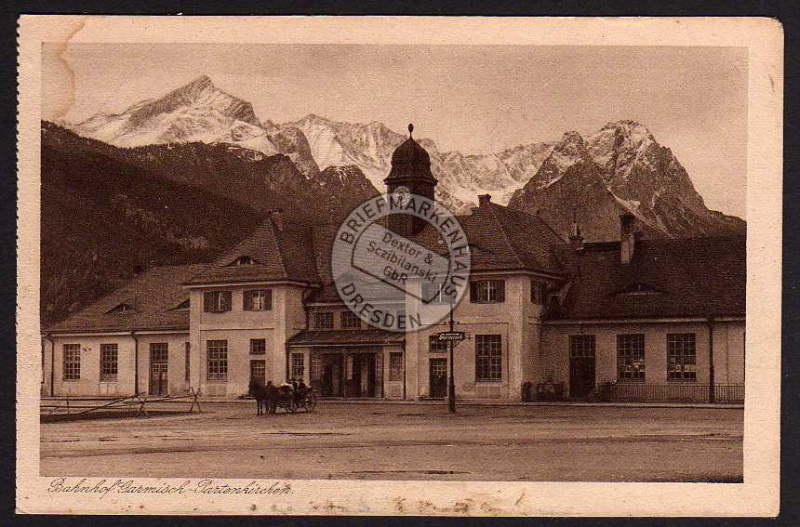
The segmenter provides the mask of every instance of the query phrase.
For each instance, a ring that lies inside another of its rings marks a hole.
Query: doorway
[[[149,395],[163,396],[168,394],[168,343],[150,343],[150,370]]]
[[[570,358],[570,398],[577,399],[584,399],[588,398],[589,394],[595,387],[595,360],[594,356],[588,357],[576,357],[574,356]]]
[[[447,394],[447,359],[443,358],[431,358],[429,361],[429,376],[430,398],[444,398]]]
[[[375,354],[353,354],[348,357],[351,362],[348,369],[349,376],[347,384],[347,390],[346,397],[375,397],[375,373],[376,365]]]

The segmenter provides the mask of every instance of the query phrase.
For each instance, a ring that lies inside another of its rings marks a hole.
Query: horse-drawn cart
[[[257,415],[263,415],[264,413],[275,414],[278,409],[282,409],[285,413],[294,413],[300,410],[307,412],[313,412],[317,405],[317,396],[315,392],[309,388],[305,388],[296,390],[290,385],[283,385],[276,387],[270,384],[266,386],[261,386],[255,389],[254,395],[257,403]]]
[[[277,395],[272,402],[271,410],[274,414],[278,408],[282,409],[286,412],[293,413],[299,410],[310,412],[314,411],[317,405],[317,398],[315,393],[309,389],[297,392],[286,386],[282,386],[277,388]]]

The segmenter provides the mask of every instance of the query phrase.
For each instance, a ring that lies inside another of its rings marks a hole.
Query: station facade
[[[454,310],[455,328],[467,337],[455,347],[454,375],[458,400],[586,399],[604,383],[612,380],[619,395],[630,400],[742,400],[744,387],[746,250],[744,238],[640,239],[633,215],[620,216],[620,240],[585,244],[576,225],[569,240],[562,239],[539,217],[493,203],[485,194],[471,214],[457,217],[469,241],[472,262],[469,289]],[[213,263],[152,268],[73,316],[42,331],[42,391],[45,396],[100,396],[181,394],[192,388],[208,398],[237,398],[247,393],[251,381],[303,379],[323,397],[427,400],[447,397],[449,347],[436,336],[450,328],[447,321],[419,330],[400,333],[370,327],[349,310],[337,292],[331,273],[331,250],[338,225],[303,225],[285,221],[278,211]],[[427,152],[410,137],[392,156],[392,170],[385,181],[389,192],[403,191],[432,198],[436,184]],[[407,216],[389,217],[389,229],[429,247],[425,226]],[[399,317],[412,308],[400,301],[394,308]]]

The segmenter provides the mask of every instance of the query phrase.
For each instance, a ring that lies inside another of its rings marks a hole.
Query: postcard
[[[17,512],[51,514],[565,516],[776,516],[779,511],[783,34],[780,22],[759,18],[226,17],[29,15],[19,18]]]

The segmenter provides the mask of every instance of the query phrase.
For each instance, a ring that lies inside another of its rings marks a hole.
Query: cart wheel
[[[304,405],[307,412],[313,412],[317,405],[317,401],[316,394],[312,393],[309,393],[304,401]]]

